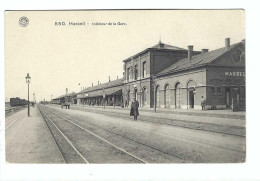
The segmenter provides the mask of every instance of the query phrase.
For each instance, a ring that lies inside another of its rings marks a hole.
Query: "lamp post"
[[[51,107],[52,105],[52,97],[53,95],[51,93]]]
[[[28,118],[30,115],[30,107],[29,94],[29,85],[31,80],[31,76],[30,78],[29,73],[26,74],[28,75],[24,78],[26,78],[26,82],[28,85]]]

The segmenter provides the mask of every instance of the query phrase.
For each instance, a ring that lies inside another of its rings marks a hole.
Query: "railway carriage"
[[[18,97],[14,98],[10,98],[10,105],[13,107],[19,106],[23,106],[28,104],[28,101],[24,99],[21,99]]]

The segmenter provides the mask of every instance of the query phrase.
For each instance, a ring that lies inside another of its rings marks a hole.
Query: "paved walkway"
[[[37,107],[31,107],[30,117],[27,116],[27,109],[22,110],[18,112],[7,118],[5,122],[6,124],[5,134],[6,136],[5,140],[6,142],[6,162],[9,163],[63,163],[63,160],[53,138],[48,129]]]

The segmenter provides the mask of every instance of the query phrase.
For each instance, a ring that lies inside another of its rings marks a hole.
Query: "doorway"
[[[231,102],[230,91],[230,87],[226,87],[225,92],[225,100],[226,108],[231,108]]]
[[[147,105],[146,94],[147,94],[147,90],[144,86],[143,90],[142,99],[142,105],[143,107]]]
[[[192,90],[190,91],[189,92],[189,108],[194,108],[194,91]]]

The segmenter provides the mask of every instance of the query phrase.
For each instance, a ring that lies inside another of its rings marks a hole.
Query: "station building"
[[[183,59],[178,61],[169,67],[157,74],[154,82],[155,86],[155,92],[154,94],[156,107],[161,108],[188,109],[201,109],[201,103],[202,95],[206,100],[206,109],[227,109],[236,105],[240,106],[240,109],[245,109],[245,41],[230,45],[230,40],[228,37],[225,41],[225,47],[208,52],[205,48],[200,55],[193,55],[193,46],[189,46],[188,54],[188,58]]]
[[[70,93],[66,94],[68,95],[64,94],[66,95],[62,95],[53,99],[52,99],[51,103],[54,104],[58,104],[60,105],[66,102],[66,101],[71,103],[73,104],[77,104],[77,100],[76,98],[77,94],[74,92]]]
[[[101,106],[113,106],[128,107],[131,103],[133,96],[139,101],[141,107],[153,108],[155,106],[159,108],[184,109],[201,109],[201,98],[206,99],[206,109],[228,109],[236,106],[240,109],[245,109],[245,41],[230,45],[230,39],[228,38],[223,41],[224,47],[211,51],[207,49],[202,49],[202,51],[193,51],[193,46],[189,45],[187,50],[160,42],[154,46],[146,49],[124,60],[123,61],[124,74],[123,78],[108,82],[87,88],[72,96],[74,103],[92,106],[96,105]],[[61,104],[65,100],[63,95],[53,100]]]
[[[101,84],[99,82],[97,86],[88,87],[77,94],[77,103],[79,104],[92,106],[96,105],[97,106],[103,106],[104,104],[107,106],[123,106],[123,101],[122,92],[124,84],[124,80],[122,77],[121,79],[117,79],[112,81],[111,82],[109,78],[109,82]]]
[[[153,76],[157,74],[168,67],[182,59],[187,57],[187,50],[185,49],[166,44],[165,44],[160,41],[159,43],[152,47],[146,49],[124,60],[123,59],[124,67],[124,86],[123,93],[124,103],[127,108],[134,96],[138,100],[141,107],[153,107],[154,103],[153,88]],[[201,52],[193,52],[195,55]]]

